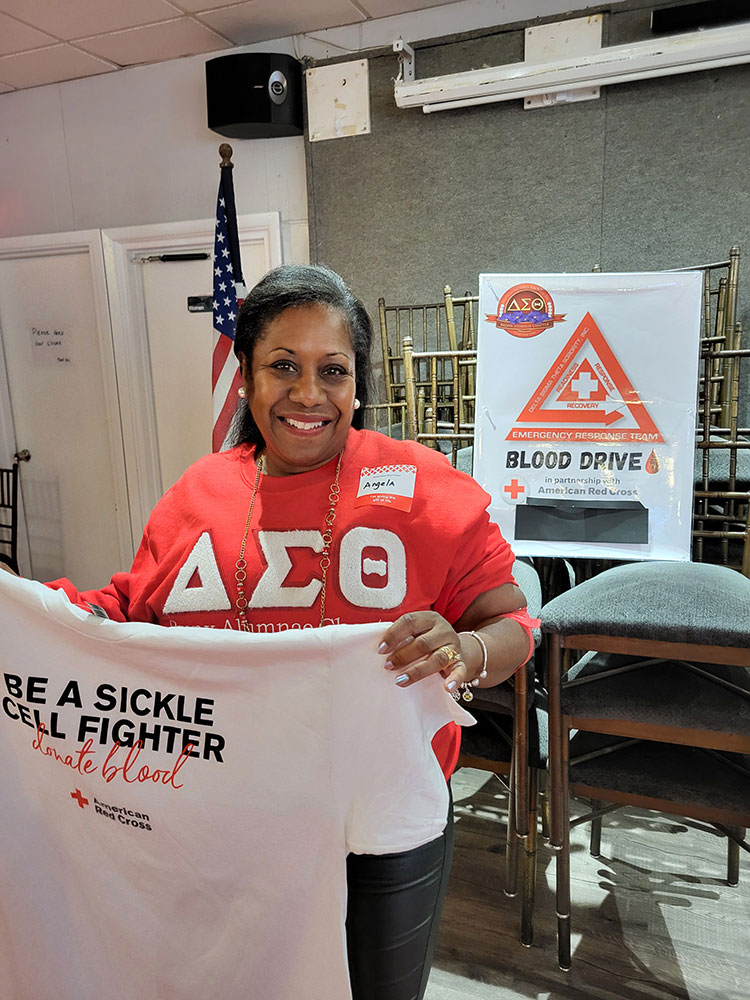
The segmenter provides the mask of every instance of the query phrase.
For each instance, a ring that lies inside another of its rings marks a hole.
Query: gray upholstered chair
[[[537,775],[546,766],[546,710],[536,697],[535,664],[533,655],[525,669],[518,671],[510,681],[492,688],[473,689],[473,701],[462,706],[477,718],[477,725],[463,729],[460,765],[491,771],[498,775],[507,775],[510,794],[506,846],[506,894],[512,896],[517,894],[519,846],[523,857],[523,884],[521,926],[521,942],[530,946],[533,936],[534,887],[536,867],[537,796]],[[514,563],[513,572],[516,581],[525,594],[530,615],[537,618],[541,607],[542,595],[539,577],[532,565],[519,559]],[[538,645],[542,634],[536,629],[535,638]]]
[[[750,823],[750,768],[743,755],[750,754],[750,580],[734,570],[709,564],[653,562],[617,566],[550,600],[541,613],[543,631],[549,635],[549,683],[551,843],[557,855],[558,956],[561,969],[571,968],[570,936],[569,793],[593,800],[596,819],[611,807],[597,808],[602,803],[628,804],[686,816],[714,824],[730,837],[729,880],[736,879],[738,845]],[[572,664],[571,650],[585,654]],[[593,850],[599,852],[595,832]]]

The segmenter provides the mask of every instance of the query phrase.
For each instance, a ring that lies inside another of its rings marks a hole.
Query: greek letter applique
[[[210,535],[206,530],[199,538],[178,573],[171,591],[164,605],[163,614],[186,612],[200,612],[229,610],[231,605],[220,575]],[[200,583],[196,586],[188,586],[197,573]]]
[[[387,530],[358,526],[347,532],[341,540],[339,559],[339,583],[343,595],[350,604],[359,607],[389,609],[397,607],[404,601],[407,591],[406,554],[402,540],[395,534]]]

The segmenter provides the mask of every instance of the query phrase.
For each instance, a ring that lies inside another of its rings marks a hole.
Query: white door
[[[127,492],[100,234],[96,231],[0,240],[0,327],[8,388],[3,425],[4,462],[15,450],[28,449],[32,459],[21,467],[21,487],[28,546],[20,549],[21,573],[43,581],[66,575],[81,588],[101,586],[128,561],[131,545]]]
[[[211,258],[202,261],[150,261],[141,265],[160,464],[162,490],[168,489],[192,462],[211,451],[212,441],[212,410],[211,377],[214,336],[211,312],[187,312],[188,296],[211,296],[213,275]],[[243,275],[249,289],[269,269],[264,244],[240,240]]]
[[[176,481],[189,464],[211,451],[212,418],[211,365],[214,338],[211,313],[188,312],[187,301],[189,296],[210,296],[212,292],[212,262],[215,220],[110,230],[103,233],[121,405],[133,534],[138,537],[157,498]],[[272,267],[281,263],[280,219],[277,213],[237,217],[243,274],[248,289]],[[206,260],[150,261],[143,258],[206,252]]]

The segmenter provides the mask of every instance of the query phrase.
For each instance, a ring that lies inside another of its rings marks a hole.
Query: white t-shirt
[[[299,630],[264,635],[104,621],[82,611],[40,584],[0,574],[0,886],[0,996],[9,1000],[247,1000],[345,1000],[350,997],[344,937],[346,853],[386,853],[409,850],[441,835],[448,807],[446,784],[429,742],[447,721],[471,722],[434,676],[402,691],[376,651],[384,623]]]

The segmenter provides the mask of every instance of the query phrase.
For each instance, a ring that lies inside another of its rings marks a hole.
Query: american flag
[[[212,451],[221,451],[224,446],[238,399],[237,391],[242,383],[238,366],[233,350],[238,306],[246,292],[242,277],[231,165],[222,166],[217,203],[213,266],[213,323],[215,334],[212,368],[213,418]]]

